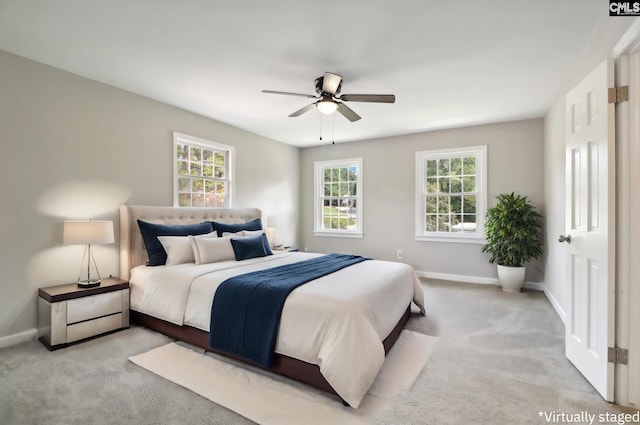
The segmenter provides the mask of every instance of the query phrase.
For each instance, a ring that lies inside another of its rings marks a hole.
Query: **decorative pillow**
[[[215,222],[211,222],[214,230],[218,232],[218,236],[222,237],[224,232],[232,233],[236,233],[243,230],[249,230],[253,231],[262,229],[262,223],[260,217],[251,221],[244,223],[229,224],[225,223]]]
[[[235,259],[234,251],[229,237],[215,238],[207,238],[190,236],[189,238],[191,245],[196,265],[210,263],[227,260],[231,260]]]
[[[205,222],[196,224],[184,225],[170,225],[150,223],[141,220],[137,220],[148,257],[147,265],[151,266],[164,265],[167,259],[167,254],[157,236],[178,236],[199,235],[209,233],[213,231],[211,222]]]
[[[228,236],[232,236],[236,238],[249,237],[255,237],[259,235],[263,235],[263,241],[264,249],[267,255],[271,255],[273,254],[270,243],[266,234],[264,230],[256,230],[254,231],[250,230],[244,230],[234,233],[224,232],[222,235],[223,237]]]
[[[237,232],[242,235],[244,237],[254,237],[262,234],[266,234],[264,230],[244,230],[240,232]]]
[[[235,255],[235,259],[238,261],[252,258],[263,257],[268,255],[265,249],[266,236],[263,234],[255,237],[245,237],[236,239],[232,238],[231,241]]]
[[[162,245],[167,254],[166,265],[173,265],[185,263],[191,263],[195,262],[194,253],[189,236],[158,236],[158,239]],[[207,237],[212,238],[217,238],[217,232],[213,232],[202,235],[194,236],[198,238],[203,238]]]
[[[271,249],[271,245],[268,238],[266,232],[265,234],[263,230],[263,233],[261,234],[263,242],[263,246],[265,251],[267,255],[273,255],[273,253]]]

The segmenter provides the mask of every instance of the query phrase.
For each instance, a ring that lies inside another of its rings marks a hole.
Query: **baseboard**
[[[523,285],[524,288],[534,290],[545,292],[545,286],[544,282],[525,282]]]
[[[8,347],[33,340],[37,338],[38,332],[36,328],[21,332],[11,335],[0,337],[0,348],[4,348]]]
[[[562,322],[566,325],[566,313],[558,301],[555,297],[549,290],[545,289],[544,291],[547,298],[560,318]]]
[[[426,278],[442,280],[481,284],[499,285],[499,282],[497,278],[491,278],[474,276],[429,272],[419,271],[416,272],[417,276]],[[544,283],[538,282],[525,282],[523,287],[529,289],[544,291]]]
[[[480,284],[486,284],[499,285],[497,278],[490,278],[474,276],[440,273],[417,271],[416,273],[418,277],[450,281]],[[542,291],[545,295],[564,324],[566,325],[566,313],[556,298],[547,288],[544,282],[525,282],[523,287],[527,289]]]
[[[441,273],[418,271],[416,273],[417,277],[422,277],[432,279],[452,281],[468,283],[487,284],[491,284],[496,285],[500,282],[495,278],[488,278],[475,276]]]

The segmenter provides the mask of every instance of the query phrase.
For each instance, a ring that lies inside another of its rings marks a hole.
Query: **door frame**
[[[615,365],[615,402],[623,406],[640,408],[640,333],[631,331],[640,329],[640,265],[637,260],[640,256],[640,219],[637,213],[640,209],[640,194],[637,189],[640,185],[640,169],[632,164],[640,163],[640,18],[636,18],[627,31],[613,49],[612,55],[615,61],[616,86],[629,86],[629,101],[616,104],[616,189],[617,193],[616,218],[616,322],[615,339],[617,347],[628,350],[629,356],[627,365],[619,364]]]

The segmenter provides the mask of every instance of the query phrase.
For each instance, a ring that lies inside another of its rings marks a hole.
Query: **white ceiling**
[[[295,146],[318,145],[321,130],[325,141],[343,142],[454,127],[543,116],[558,91],[579,66],[586,48],[596,37],[599,25],[607,18],[606,2],[599,0],[461,0],[453,2],[426,0],[322,0],[0,0],[0,49],[164,102]],[[369,93],[396,94],[396,104],[347,103],[363,119],[353,123],[336,114],[321,119],[316,109],[294,119],[287,116],[313,99],[263,94],[262,89],[314,94],[314,79],[327,70],[343,76],[342,93]]]

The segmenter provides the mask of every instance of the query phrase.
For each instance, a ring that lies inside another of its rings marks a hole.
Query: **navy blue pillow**
[[[260,235],[262,238],[263,246],[266,253],[266,255],[273,255],[273,253],[271,249],[269,241],[266,234],[262,233],[264,234]]]
[[[248,230],[253,231],[258,230],[262,230],[262,223],[260,217],[253,220],[245,223],[230,224],[217,222],[211,222],[213,229],[217,231],[218,237],[222,237],[225,232],[231,233],[235,233],[244,230]]]
[[[263,257],[268,255],[264,247],[264,241],[266,238],[264,234],[254,237],[247,237],[236,239],[232,238],[231,241],[237,261],[259,257]]]
[[[165,265],[167,258],[167,254],[157,236],[180,236],[197,235],[211,233],[213,230],[211,222],[204,222],[196,224],[182,225],[169,225],[150,223],[138,219],[137,220],[145,246],[149,260],[147,264],[149,266]]]

